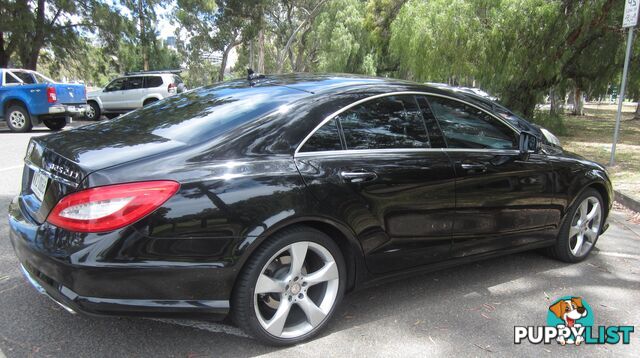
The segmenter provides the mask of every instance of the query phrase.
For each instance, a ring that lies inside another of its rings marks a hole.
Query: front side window
[[[389,96],[371,100],[356,106],[340,114],[336,117],[339,121],[344,134],[346,149],[382,149],[405,148],[426,148],[430,146],[426,128],[418,107],[413,96],[406,96]]]
[[[110,84],[106,86],[105,90],[108,91],[116,91],[123,90],[124,88],[125,83],[126,79],[124,78],[118,78],[110,83]]]
[[[446,142],[448,148],[493,149],[516,149],[518,145],[517,135],[512,129],[492,116],[477,108],[455,100],[432,96],[429,96],[429,103],[434,114],[444,135]]]

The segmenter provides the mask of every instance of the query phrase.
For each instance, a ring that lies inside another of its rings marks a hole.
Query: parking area
[[[570,265],[553,260],[538,252],[522,253],[425,274],[348,294],[327,329],[315,340],[295,347],[277,348],[264,346],[246,336],[233,326],[205,321],[156,320],[131,318],[100,318],[71,315],[33,289],[23,278],[9,241],[6,208],[19,189],[23,155],[30,137],[49,134],[49,130],[42,126],[27,134],[10,133],[4,126],[0,128],[0,357],[51,356],[150,356],[173,357],[282,355],[289,356],[395,356],[399,357],[437,355],[484,356],[612,356],[636,356],[640,348],[638,325],[640,321],[640,226],[627,221],[625,212],[614,211],[610,229],[600,240],[590,258],[582,263]],[[580,296],[590,304],[596,326],[635,325],[630,344],[565,346],[557,344],[514,344],[514,326],[542,326],[546,324],[548,307],[554,299],[563,296]],[[74,127],[86,122],[75,122]]]

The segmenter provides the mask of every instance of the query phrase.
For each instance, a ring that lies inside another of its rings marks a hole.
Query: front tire
[[[308,227],[297,227],[278,233],[258,248],[248,261],[238,279],[231,302],[232,316],[235,323],[253,337],[267,344],[280,346],[295,344],[306,340],[318,334],[327,324],[344,294],[346,281],[346,268],[342,254],[338,246],[324,233]]]
[[[571,208],[561,229],[555,245],[550,248],[551,255],[560,260],[565,262],[572,263],[580,262],[586,258],[595,246],[600,234],[604,221],[604,209],[602,196],[595,189],[587,189],[580,195]]]
[[[99,106],[96,102],[92,101],[90,101],[89,103],[88,101],[88,106],[87,110],[85,114],[85,118],[90,121],[96,121],[100,119],[101,115],[100,107]]]
[[[12,132],[22,133],[31,131],[32,127],[32,122],[29,114],[27,110],[23,106],[19,105],[14,105],[9,107],[5,113],[7,125]]]
[[[66,119],[64,118],[55,118],[53,119],[47,119],[43,120],[43,123],[50,129],[54,131],[58,131],[62,129],[66,126]]]

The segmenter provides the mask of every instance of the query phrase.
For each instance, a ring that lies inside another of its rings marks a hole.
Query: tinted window
[[[341,150],[342,148],[340,140],[338,128],[335,120],[330,120],[317,130],[305,143],[301,149],[302,152],[326,151],[332,150]]]
[[[179,84],[183,83],[183,82],[180,76],[175,75],[173,76],[174,82],[175,84]]]
[[[126,86],[126,90],[138,89],[143,88],[143,77],[131,77],[127,79]]]
[[[230,130],[257,120],[271,113],[277,113],[285,105],[309,95],[305,92],[278,85],[266,85],[252,87],[244,80],[226,82],[215,86],[204,87],[170,97],[151,106],[147,106],[107,122],[99,123],[100,129],[107,132],[118,133],[132,141],[146,134],[153,134],[156,141],[162,142],[169,139],[189,144],[198,143],[220,137]]]
[[[458,101],[437,97],[429,97],[431,108],[436,117],[444,135],[448,148],[469,148],[492,149],[512,149],[517,148],[517,137],[514,131],[506,125],[495,118],[476,108]]]
[[[145,88],[153,88],[161,86],[163,83],[163,81],[161,77],[159,76],[148,76],[146,77],[145,78],[146,82],[145,83]]]
[[[6,78],[6,84],[17,83],[32,84],[36,83],[33,76],[30,73],[17,71],[11,71],[15,77],[19,78],[22,82],[19,81],[8,73],[7,71]]]
[[[123,90],[124,88],[125,83],[126,79],[124,78],[118,78],[110,83],[110,84],[106,86],[105,90],[108,91],[114,91]]]
[[[434,114],[425,96],[417,96],[415,97],[426,125],[431,147],[434,148],[445,148],[446,146],[445,140],[442,133]]]
[[[425,126],[418,107],[413,96],[390,96],[365,102],[342,113],[338,117],[344,134],[346,149],[376,149],[399,148],[425,148],[430,146]]]

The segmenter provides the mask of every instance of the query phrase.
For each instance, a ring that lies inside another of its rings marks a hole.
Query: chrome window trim
[[[519,150],[511,149],[484,149],[462,148],[454,148],[450,149],[446,148],[389,148],[387,149],[359,149],[337,150],[306,152],[301,152],[296,155],[295,158],[301,158],[321,156],[340,156],[363,155],[379,155],[399,153],[428,153],[439,152],[443,153],[450,152],[464,152],[485,153],[509,155],[519,155]]]
[[[310,153],[333,152],[338,152],[336,151],[299,152],[311,136],[325,124],[340,114],[358,105],[368,101],[389,96],[404,95],[419,95],[439,97],[456,101],[468,105],[481,111],[489,115],[505,125],[513,131],[516,135],[520,135],[520,130],[504,119],[487,111],[487,110],[479,106],[464,100],[454,97],[446,95],[434,93],[417,91],[398,91],[370,96],[354,102],[332,113],[323,119],[302,141],[296,148],[294,152],[294,157],[298,157],[302,154]],[[427,150],[432,151],[441,149],[455,151],[471,151],[475,152],[480,150],[489,152],[504,151],[513,151],[520,152],[516,149],[480,149],[458,148],[393,148],[391,149],[374,149],[376,152],[381,150],[387,152],[399,149],[403,151]],[[359,151],[373,151],[368,149],[366,150],[356,150]],[[349,149],[341,151],[350,151]]]

